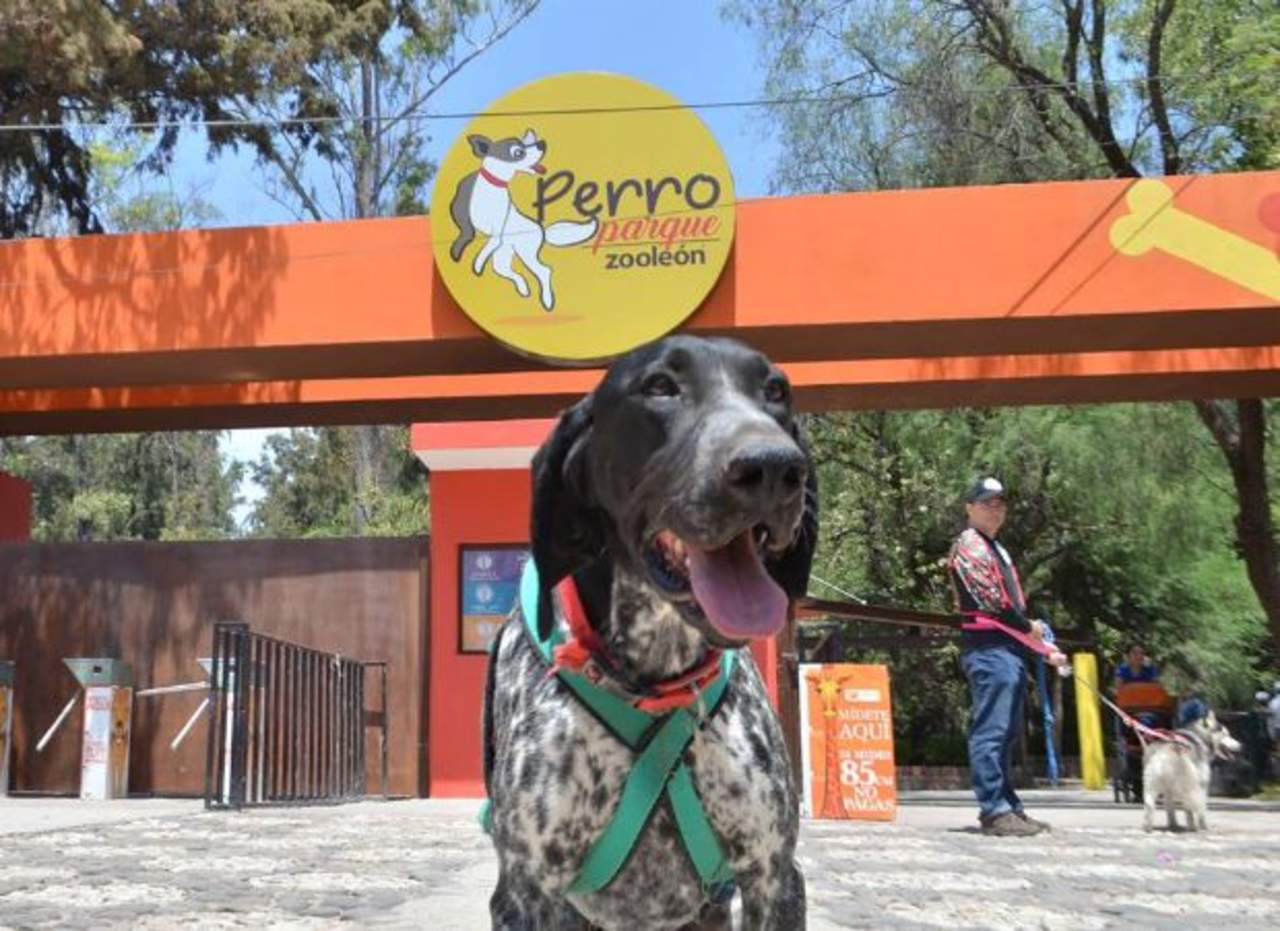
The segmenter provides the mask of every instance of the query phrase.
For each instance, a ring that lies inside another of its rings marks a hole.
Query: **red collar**
[[[491,184],[500,188],[504,188],[508,187],[509,182],[501,179],[490,173],[482,166],[479,169],[479,175]]]
[[[563,667],[580,672],[594,684],[603,676],[601,666],[608,666],[608,654],[598,635],[591,625],[572,576],[567,576],[555,588],[570,629],[570,639],[554,648],[553,672]],[[708,649],[705,661],[690,671],[650,686],[648,695],[636,698],[631,702],[637,709],[654,714],[691,706],[720,673],[722,650]]]

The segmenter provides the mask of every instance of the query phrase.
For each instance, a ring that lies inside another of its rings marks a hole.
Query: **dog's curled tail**
[[[594,218],[587,222],[580,222],[558,221],[547,226],[545,230],[545,239],[548,244],[555,246],[571,246],[584,242],[594,236],[598,227],[598,221]]]

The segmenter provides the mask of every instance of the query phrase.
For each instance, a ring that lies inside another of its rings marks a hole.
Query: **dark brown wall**
[[[394,794],[425,794],[426,768],[427,538],[412,538],[171,543],[0,544],[0,657],[16,661],[12,790],[78,793],[79,733],[82,721],[79,704],[42,754],[34,746],[77,686],[61,658],[97,656],[119,658],[132,663],[136,688],[196,681],[204,675],[195,658],[210,656],[214,620],[242,620],[258,632],[362,661],[389,660],[390,788]],[[129,786],[135,793],[200,794],[203,790],[207,714],[175,753],[168,745],[206,693],[194,692],[135,699]],[[370,791],[380,788],[373,731],[368,734]],[[366,707],[378,711],[378,672],[368,672]]]

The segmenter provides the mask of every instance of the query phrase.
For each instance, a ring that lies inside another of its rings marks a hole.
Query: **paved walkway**
[[[475,824],[476,803],[445,801],[366,802],[344,806],[206,814],[197,801],[88,803],[58,799],[0,799],[0,928],[271,929],[380,928],[487,929],[487,898],[496,873],[491,848]],[[1111,804],[1109,793],[1028,792],[1035,812],[1056,825],[1053,834],[1030,839],[995,839],[975,833],[972,809],[963,793],[916,793],[893,824],[809,822],[804,825],[800,855],[808,881],[811,928],[1022,928],[1055,929],[1212,928],[1230,924],[1232,931],[1280,927],[1280,812],[1273,806],[1223,801],[1210,811],[1210,834],[1142,833],[1140,808]]]

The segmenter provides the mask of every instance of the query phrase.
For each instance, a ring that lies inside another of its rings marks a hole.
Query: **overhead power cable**
[[[551,108],[382,115],[341,115],[306,117],[233,117],[201,120],[149,121],[110,120],[76,121],[53,123],[0,123],[0,133],[61,131],[81,129],[154,130],[271,126],[275,127],[468,120],[483,116],[501,118],[533,118],[545,116],[595,116],[613,114],[636,114],[691,110],[711,110],[844,103],[887,97],[903,92],[903,86],[856,92],[829,94],[821,91],[779,97],[692,103],[604,106],[573,108]],[[959,95],[975,97],[1024,93],[1031,90],[1133,86],[1149,84],[1152,79],[1144,76],[1097,81],[1087,80],[1018,84],[987,88],[969,88],[959,91]],[[1205,79],[1205,74],[1172,74],[1155,77],[1158,82]],[[842,86],[848,81],[834,81],[826,87]]]

